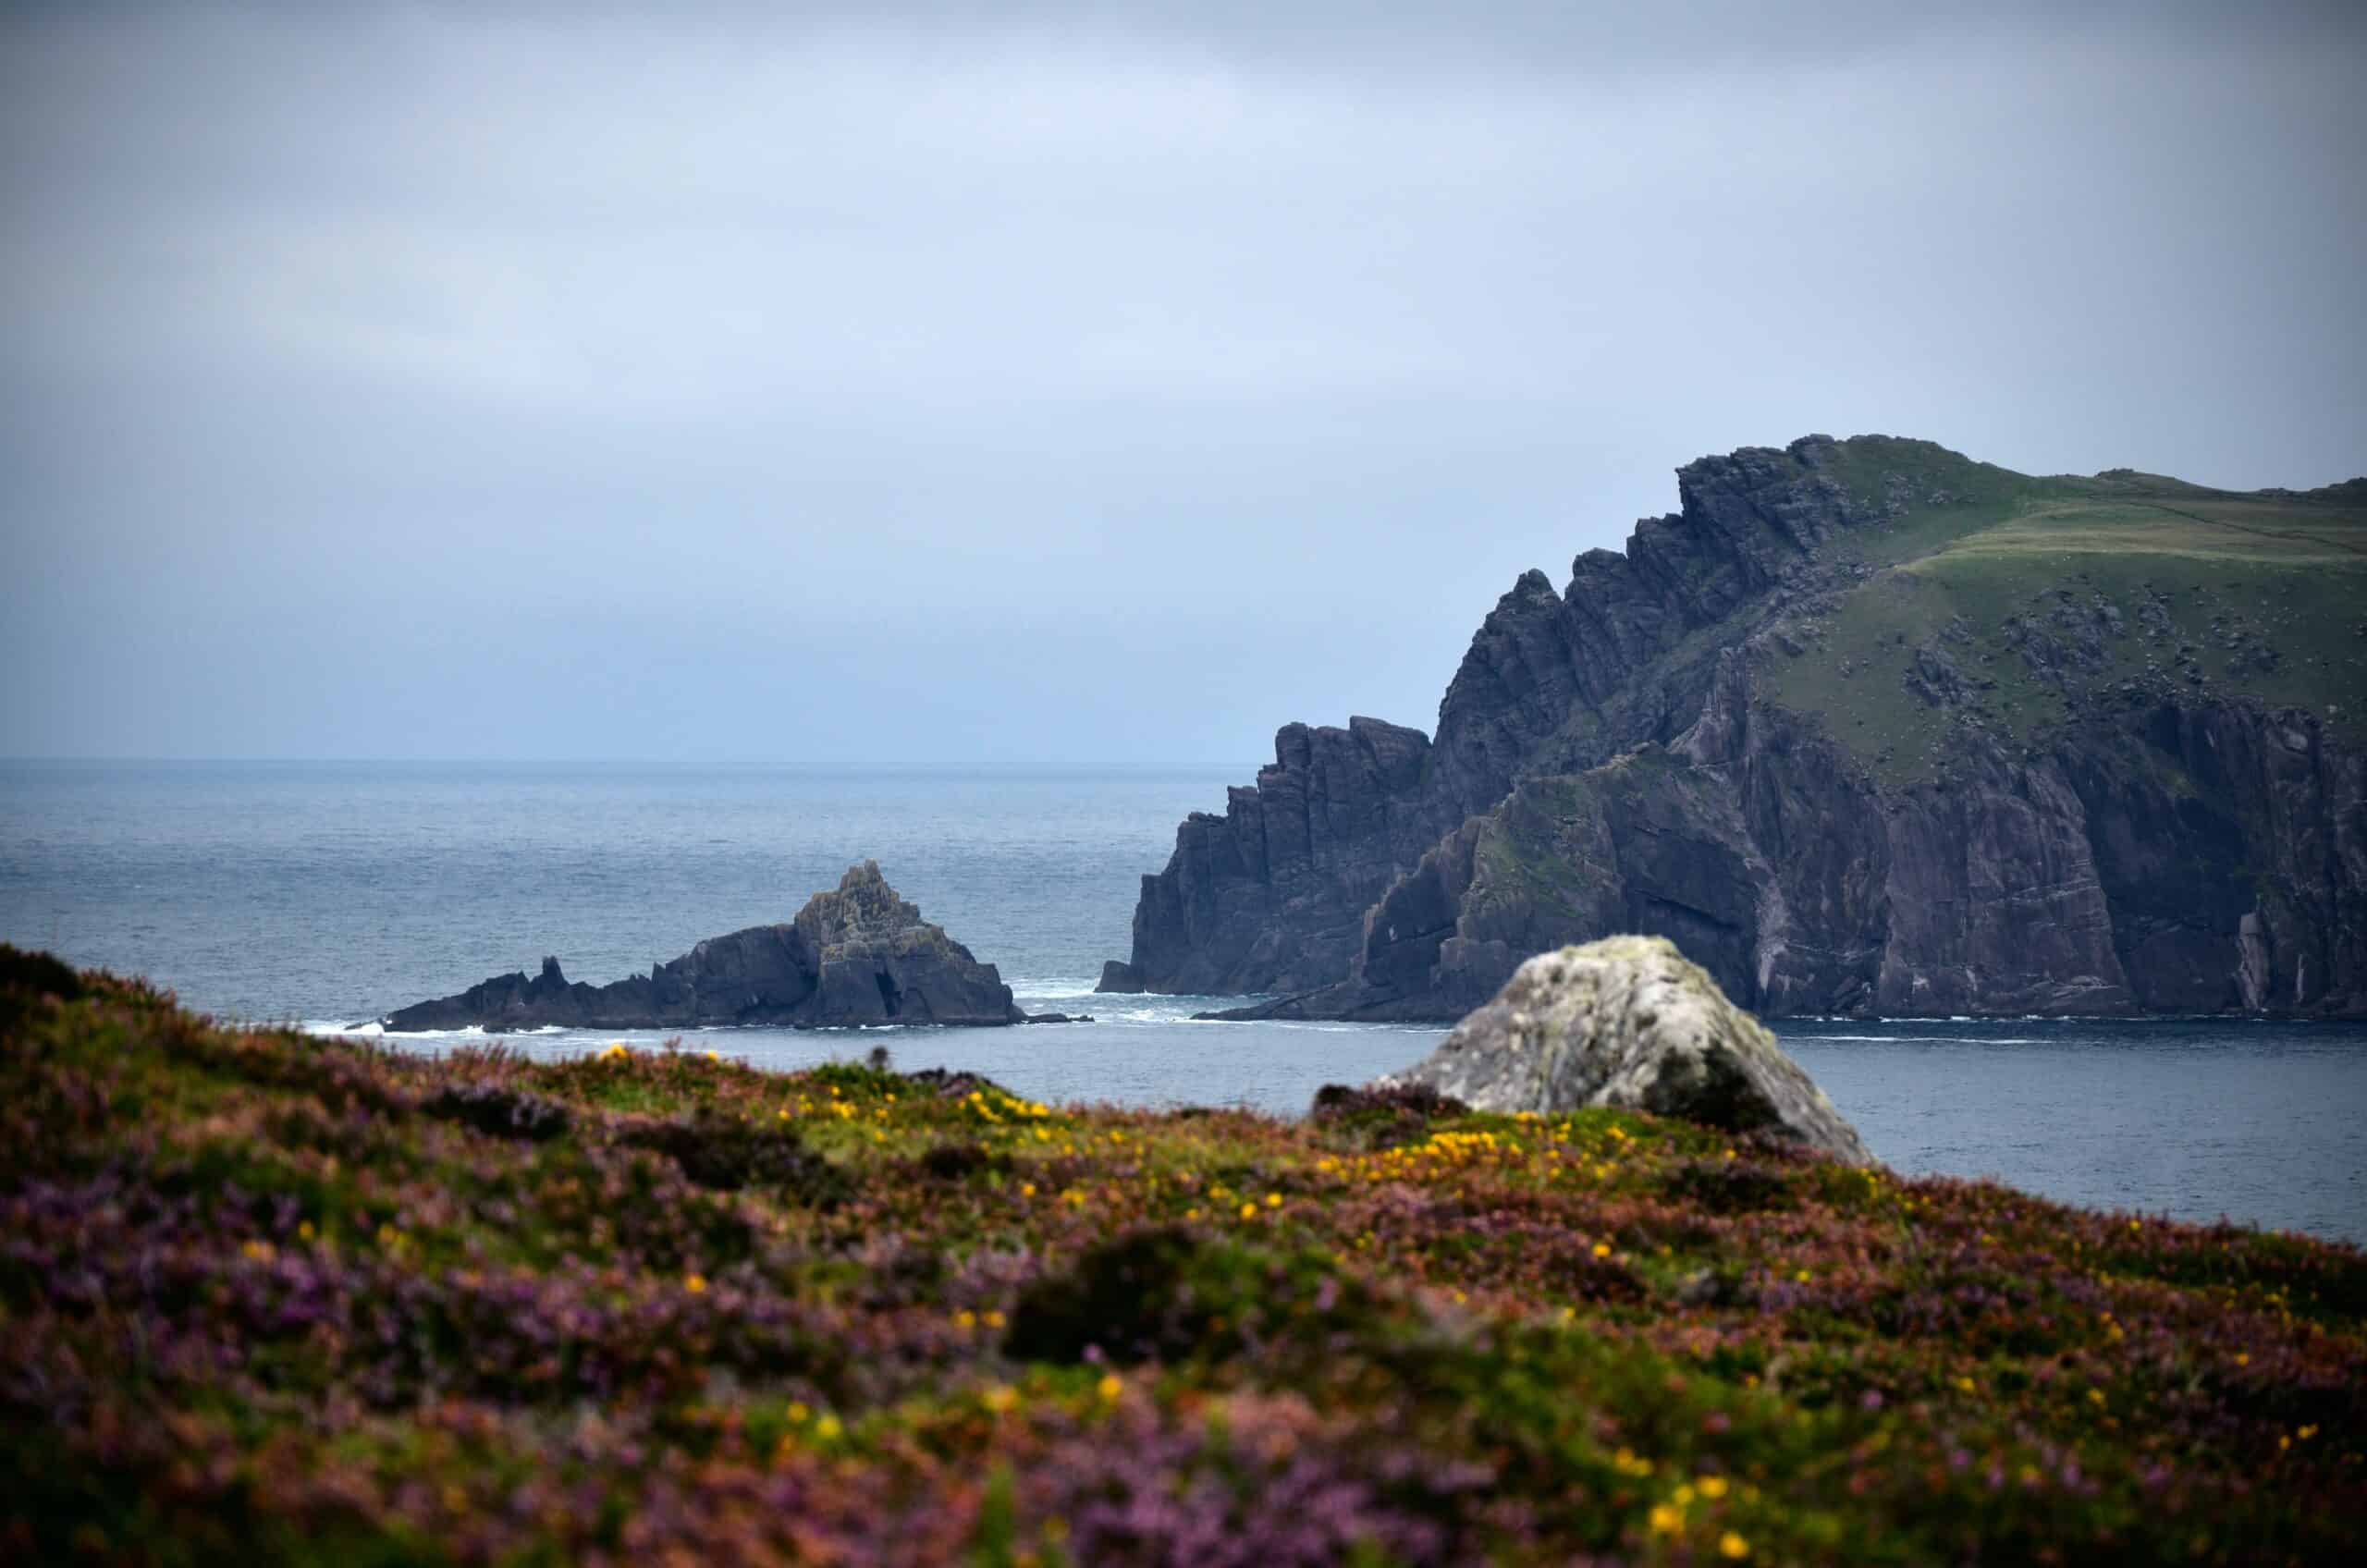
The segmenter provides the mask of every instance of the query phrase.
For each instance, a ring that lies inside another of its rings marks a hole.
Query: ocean
[[[694,1047],[786,1068],[888,1047],[900,1065],[974,1069],[1033,1097],[1148,1105],[1240,1104],[1296,1115],[1322,1083],[1359,1081],[1418,1059],[1442,1031],[1395,1025],[1193,1023],[1188,1014],[1241,999],[1091,996],[1102,960],[1125,956],[1139,876],[1162,865],[1185,812],[1217,809],[1251,766],[1154,772],[843,772],[569,765],[0,763],[0,939],[155,980],[207,1013],[329,1031],[557,955],[570,978],[604,983],[677,955],[704,937],[787,918],[856,860],[874,857],[898,890],[1000,972],[1029,1011],[1090,1011],[1094,1023],[1015,1029],[700,1032]],[[1780,1021],[1776,1033],[1885,1162],[1904,1171],[1992,1177],[2066,1202],[2367,1240],[2367,1026],[2220,1020],[1851,1022]],[[577,1052],[621,1036],[541,1033],[515,1042],[536,1053]],[[398,1038],[404,1048],[443,1050],[461,1036]]]

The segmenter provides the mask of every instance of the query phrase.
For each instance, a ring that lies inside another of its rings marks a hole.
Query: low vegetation
[[[1235,1111],[1047,1108],[967,1076],[845,1064],[779,1076],[683,1049],[535,1062],[495,1047],[432,1060],[198,1020],[155,991],[0,949],[0,1542],[11,1562],[1123,1563],[2355,1562],[2367,1501],[2367,1254],[2294,1236],[2067,1209],[1992,1184],[1895,1178],[1631,1114],[1497,1117],[1421,1096],[1338,1093],[1302,1123]]]
[[[1927,443],[1891,441],[1835,447],[1836,480],[1866,505],[1893,508],[1893,520],[1836,537],[1832,564],[1859,575],[1828,602],[1793,617],[1763,663],[1776,702],[1817,717],[1893,787],[1943,774],[1950,729],[1967,720],[2021,745],[2040,744],[2087,704],[2152,694],[2232,696],[2309,709],[2356,741],[2367,732],[2367,496],[2355,484],[2300,494],[2223,492],[2132,472],[2036,478],[1969,461]]]

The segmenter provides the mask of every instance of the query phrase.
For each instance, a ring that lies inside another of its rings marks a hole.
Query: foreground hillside
[[[0,1541],[13,1562],[725,1562],[1249,1564],[1620,1562],[2349,1562],[2367,1514],[2367,1255],[2292,1237],[2068,1210],[1992,1185],[1895,1179],[1624,1113],[1515,1119],[1350,1098],[1303,1125],[1240,1112],[1047,1109],[971,1079],[847,1065],[781,1076],[672,1050],[534,1065],[494,1049],[431,1062],[287,1035],[218,1030],[148,990],[0,949]]]
[[[1306,1016],[1454,1019],[1492,993],[1529,954],[1624,930],[1669,936],[1745,1004],[1770,1014],[2257,1012],[2367,1015],[2367,481],[2310,492],[2227,493],[2121,470],[2089,477],[2020,475],[1913,439],[1815,437],[1698,460],[1678,472],[1679,512],[1639,522],[1625,551],[1580,555],[1564,590],[1532,570],[1488,615],[1441,702],[1435,737],[1364,718],[1343,729],[1287,726],[1257,784],[1182,825],[1170,865],[1144,881],[1130,958],[1105,983],[1181,993],[1286,992],[1282,1011]]]

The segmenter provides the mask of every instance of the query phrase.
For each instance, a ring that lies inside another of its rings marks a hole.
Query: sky
[[[1110,4],[572,6],[496,4],[7,7],[0,35],[0,756],[599,759],[901,767],[1255,766],[1280,724],[1368,714],[1425,728],[1479,619],[1525,569],[1549,572],[1676,504],[1673,470],[1697,456],[1819,432],[1916,435],[2025,472],[2136,467],[2228,487],[2317,486],[2367,468],[2367,6],[1802,4]]]

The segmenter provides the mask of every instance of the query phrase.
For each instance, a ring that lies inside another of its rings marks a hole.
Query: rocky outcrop
[[[518,973],[490,978],[460,994],[400,1009],[383,1021],[389,1031],[408,1032],[478,1027],[490,1031],[553,1026],[608,1029],[677,1028],[736,1024],[818,1027],[890,1023],[996,1025],[1027,1022],[993,965],[982,963],[891,889],[874,861],[849,869],[837,889],[815,894],[791,923],[754,927],[709,939],[644,974],[601,986],[566,980],[556,959],[546,957],[535,977]]]
[[[1147,989],[1139,974],[1130,962],[1112,960],[1105,962],[1100,978],[1095,988],[1098,994],[1141,994]]]
[[[1594,1106],[1630,1109],[1686,1120],[1735,1133],[1766,1135],[1863,1165],[1872,1158],[1854,1129],[1759,1023],[1729,1001],[1707,974],[1664,938],[1622,936],[1529,957],[1493,998],[1464,1019],[1429,1058],[1376,1085],[1422,1087],[1483,1111],[1551,1113]]]
[[[1223,816],[1195,813],[1179,827],[1175,850],[1165,871],[1145,877],[1134,918],[1132,976],[1143,988],[1171,994],[1226,994],[1310,986],[1343,974],[1359,941],[1363,914],[1402,865],[1410,865],[1436,836],[1418,808],[1429,741],[1418,731],[1359,717],[1345,729],[1288,725],[1276,735],[1276,763],[1259,771],[1255,787],[1233,789]]]
[[[2152,584],[2118,599],[2042,563],[1986,629],[1931,607],[1944,602],[1914,572],[1869,570],[1866,555],[1900,551],[2012,477],[1922,443],[1817,438],[1690,464],[1679,474],[1684,511],[1639,524],[1625,553],[1580,556],[1563,594],[1529,572],[1490,612],[1449,689],[1418,778],[1325,840],[1321,896],[1286,908],[1258,877],[1186,833],[1137,913],[1134,978],[1153,991],[1274,991],[1274,999],[1206,1017],[1453,1020],[1488,998],[1534,953],[1621,931],[1669,937],[1741,1004],[1770,1015],[2197,1012],[2367,1013],[2367,756],[2323,715],[2215,685],[2204,657],[2242,677],[2277,669],[2291,615],[2231,597],[2199,610]],[[1786,698],[1813,668],[1825,710],[1849,712],[1854,682],[1894,682],[1886,732],[1869,736]],[[1880,658],[1832,647],[1833,621],[1883,593]],[[1269,796],[1270,770],[1223,821],[1241,841]],[[1172,916],[1187,888],[1207,919]]]
[[[1525,572],[1485,618],[1441,702],[1435,746],[1419,731],[1363,717],[1343,729],[1290,725],[1277,734],[1276,759],[1251,788],[1231,790],[1225,815],[1195,814],[1182,825],[1167,868],[1143,879],[1130,968],[1147,989],[1177,995],[1299,990],[1341,979],[1361,947],[1365,912],[1441,837],[1502,800],[1521,773],[1580,771],[1648,741],[1670,741],[1694,719],[1715,668],[1716,646],[1698,637],[1704,628],[1770,608],[1749,596],[1793,581],[1831,533],[1888,515],[1852,499],[1821,466],[1837,443],[1817,435],[1782,451],[1757,449],[1699,459],[1678,473],[1684,512],[1639,522],[1626,556],[1594,550],[1577,558],[1569,590],[1558,595],[1542,571]]]

